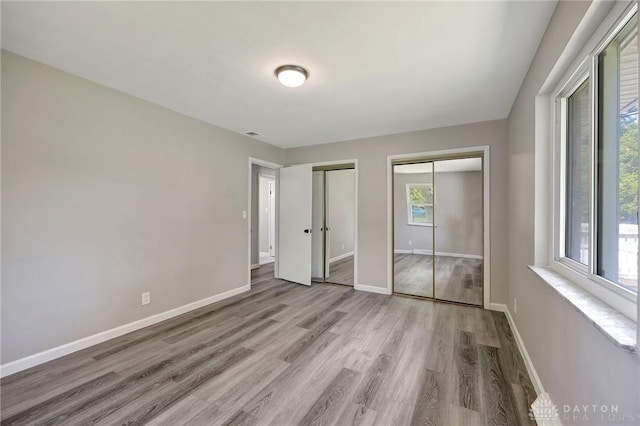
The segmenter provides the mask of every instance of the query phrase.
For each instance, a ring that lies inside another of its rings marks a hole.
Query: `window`
[[[566,200],[566,219],[565,256],[583,265],[588,265],[589,247],[590,183],[591,133],[589,99],[589,82],[587,78],[568,98],[567,103],[567,157],[566,169],[567,173]]]
[[[638,288],[638,91],[638,70],[637,15],[635,15],[597,57],[598,81],[598,99],[597,172],[598,227],[597,234],[597,275],[604,278],[637,294]]]
[[[639,208],[638,199],[639,162],[638,125],[638,27],[636,6],[632,7],[589,56],[589,60],[573,72],[558,91],[555,99],[558,171],[555,183],[558,195],[555,213],[558,234],[555,240],[555,260],[591,282],[609,289],[628,300],[636,301],[638,292],[638,248],[639,244],[638,219]]]
[[[406,184],[406,193],[408,217],[408,225],[431,226],[433,225],[433,213],[434,199],[433,184]]]

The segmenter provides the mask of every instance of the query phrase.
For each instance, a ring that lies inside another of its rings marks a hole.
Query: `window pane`
[[[433,204],[433,187],[430,185],[411,185],[410,188],[410,202],[413,204],[420,204],[418,205],[427,204]]]
[[[588,264],[589,250],[590,163],[590,137],[589,82],[585,81],[567,100],[567,132],[567,171],[565,239],[565,256],[583,264]]]
[[[599,93],[598,112],[599,124],[598,147],[598,251],[597,274],[636,293],[638,284],[638,85],[637,28],[637,16],[636,15],[598,57]]]
[[[433,222],[433,207],[424,205],[411,205],[411,222],[415,223],[419,223],[430,224]]]

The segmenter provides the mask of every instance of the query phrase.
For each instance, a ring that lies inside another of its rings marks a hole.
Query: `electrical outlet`
[[[345,245],[343,243],[341,246],[342,251],[343,250],[345,249]]]
[[[410,245],[408,246],[412,246],[412,240],[409,240],[408,244]]]
[[[150,292],[143,292],[141,296],[141,303],[142,305],[146,305],[150,303]]]
[[[517,300],[515,297],[513,301],[514,314],[517,314]]]

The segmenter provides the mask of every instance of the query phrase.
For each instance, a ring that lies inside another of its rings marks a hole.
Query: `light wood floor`
[[[482,305],[482,260],[444,256],[435,256],[435,285],[436,298],[444,300],[476,305]],[[416,254],[394,254],[394,292],[406,294],[433,298],[433,256]]]
[[[2,424],[83,425],[93,424],[216,425],[322,425],[508,425],[533,424],[527,417],[527,408],[536,396],[504,315],[477,308],[361,292],[342,286],[319,284],[308,287],[275,280],[269,266],[255,271],[253,290],[243,294],[11,376],[1,380]]]

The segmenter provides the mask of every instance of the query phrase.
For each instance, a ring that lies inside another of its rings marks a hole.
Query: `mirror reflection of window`
[[[422,184],[412,183],[406,185],[406,191],[408,217],[407,223],[410,225],[423,225],[421,226],[433,225],[434,192],[433,191],[433,184]]]

